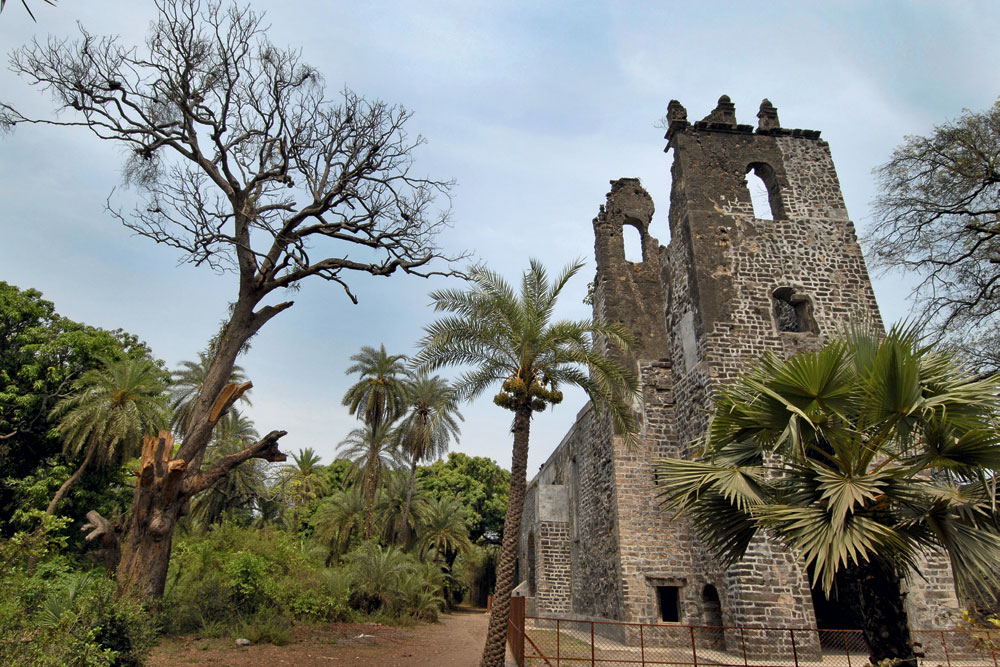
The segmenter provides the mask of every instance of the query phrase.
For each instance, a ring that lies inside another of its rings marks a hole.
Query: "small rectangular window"
[[[656,586],[661,621],[666,622],[680,622],[679,594],[679,586]]]

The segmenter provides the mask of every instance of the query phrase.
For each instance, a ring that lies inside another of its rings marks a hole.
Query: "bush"
[[[130,600],[116,599],[114,583],[100,571],[88,570],[61,555],[66,539],[60,536],[65,527],[66,519],[45,516],[37,530],[17,533],[10,539],[0,541],[0,649],[0,664],[115,666],[129,667],[140,665],[155,641],[156,629],[141,606]]]
[[[288,642],[287,630],[293,620],[318,622],[347,620],[352,614],[348,606],[349,582],[342,576],[325,568],[322,551],[308,550],[309,543],[270,527],[258,529],[222,523],[201,535],[191,535],[179,539],[174,547],[161,616],[165,630],[174,633],[233,634],[253,640],[252,634],[274,643]]]
[[[445,576],[437,564],[421,560],[394,547],[381,547],[371,542],[366,542],[348,555],[347,559],[354,580],[350,600],[352,608],[365,613],[383,612],[394,618],[411,618],[423,620],[435,620],[444,606],[443,592],[445,584]]]

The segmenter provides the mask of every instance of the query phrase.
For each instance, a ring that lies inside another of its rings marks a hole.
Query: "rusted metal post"
[[[507,636],[511,651],[515,658],[519,666],[524,666],[525,618],[525,599],[522,597],[512,597],[510,603],[510,608],[508,629]]]
[[[556,639],[556,667],[560,667],[561,654],[560,647],[560,640],[561,636],[560,625],[560,619],[556,619],[556,632],[557,630]]]
[[[597,662],[594,658],[594,623],[592,620],[590,623],[590,667],[595,667],[596,664],[597,666]]]
[[[949,667],[951,667],[950,658],[948,650],[947,643],[945,637],[945,633],[943,630],[940,632],[941,636],[941,641],[944,652],[945,653],[946,663]]]
[[[642,667],[645,667],[644,642],[643,627],[644,627],[641,623],[639,626],[640,641],[641,663]]]
[[[794,629],[789,629],[790,634],[793,653],[793,659],[795,667],[798,667],[797,653],[797,649],[795,641]]]
[[[696,644],[695,639],[694,626],[689,626],[691,641],[692,652],[693,662],[694,667],[698,667],[697,658]]]
[[[744,663],[745,667],[749,666],[748,665],[746,646],[744,629],[741,625],[739,628],[741,637],[742,650],[744,659]]]
[[[987,643],[991,649],[991,653],[994,664],[994,667],[997,667],[997,658],[996,654],[995,645],[992,639],[990,631],[987,631]]]
[[[844,634],[845,651],[847,658],[848,663],[848,667],[852,667],[851,663],[850,652],[850,646],[848,637],[848,633],[845,629]]]

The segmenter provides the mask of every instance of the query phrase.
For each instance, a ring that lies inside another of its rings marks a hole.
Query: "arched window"
[[[703,624],[708,626],[705,630],[705,638],[709,647],[721,650],[725,649],[725,636],[721,604],[718,592],[715,586],[708,583],[702,590]]]
[[[627,223],[623,225],[623,238],[625,259],[630,262],[635,263],[639,263],[643,262],[643,243],[642,234],[638,227]]]
[[[767,220],[775,220],[784,219],[785,215],[779,186],[773,168],[765,163],[757,162],[748,164],[745,181],[753,208],[755,218]]]

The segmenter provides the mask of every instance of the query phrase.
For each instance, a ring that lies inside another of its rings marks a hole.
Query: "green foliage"
[[[423,620],[435,620],[445,603],[443,595],[445,578],[440,569],[394,547],[382,547],[372,542],[366,542],[346,557],[353,576],[351,596],[352,607],[365,613],[384,612],[395,618],[408,617]]]
[[[629,333],[619,324],[589,321],[552,320],[555,305],[566,284],[584,265],[578,261],[571,264],[552,280],[539,261],[532,259],[528,270],[524,271],[518,293],[499,274],[482,267],[473,268],[470,278],[471,287],[466,290],[449,289],[432,292],[435,310],[450,313],[426,327],[421,350],[415,359],[421,370],[434,370],[447,365],[473,366],[456,383],[458,397],[472,400],[494,384],[501,384],[501,390],[494,398],[495,404],[515,412],[538,411],[562,401],[561,385],[575,385],[583,389],[592,402],[607,410],[617,430],[629,445],[635,442],[636,423],[628,404],[638,396],[637,379],[621,364],[604,354],[597,340],[603,340],[615,348],[626,350],[632,341]]]
[[[78,569],[63,553],[66,541],[61,534],[69,520],[35,511],[34,517],[42,522],[34,531],[16,533],[9,539],[0,539],[0,640],[0,664],[119,666],[127,667],[141,665],[155,638],[155,626],[143,608],[132,600],[116,598],[114,583],[101,573]]]
[[[352,482],[360,481],[366,508],[365,535],[367,539],[374,535],[375,507],[378,492],[381,487],[385,472],[403,467],[404,461],[398,447],[398,442],[389,423],[381,423],[377,426],[370,425],[353,429],[339,445],[338,454],[353,461],[358,476]]]
[[[446,563],[450,567],[459,553],[467,552],[471,547],[464,512],[458,498],[435,498],[427,503],[427,509],[422,514],[418,531],[418,547],[435,561]]]
[[[16,509],[24,505],[40,506],[34,493],[48,483],[57,486],[68,477],[68,473],[57,482],[64,459],[59,456],[63,446],[54,429],[55,420],[49,417],[52,407],[69,394],[72,383],[87,371],[100,366],[99,359],[150,358],[149,349],[135,337],[121,331],[106,331],[71,321],[58,315],[52,303],[44,300],[39,292],[31,289],[22,290],[0,281],[0,437],[0,533],[9,536],[16,528],[10,521]],[[73,504],[73,496],[86,492],[99,497],[107,486],[105,479],[90,480],[84,477],[64,508],[76,519],[82,519],[86,509],[79,503]],[[46,483],[33,489],[19,483],[30,476],[38,480],[46,477]],[[57,474],[37,470],[40,466]]]
[[[358,373],[360,378],[345,394],[342,401],[343,405],[348,407],[350,414],[355,415],[367,425],[376,429],[380,425],[389,423],[398,418],[403,411],[405,403],[406,391],[404,380],[407,375],[405,364],[406,355],[388,355],[383,344],[378,350],[369,346],[363,346],[360,352],[350,357],[355,363],[346,370],[347,375]]]
[[[73,457],[96,443],[96,463],[113,460],[124,451],[129,456],[135,456],[141,447],[143,435],[154,434],[168,423],[163,372],[151,360],[126,358],[120,360],[101,359],[99,367],[87,371],[73,383],[71,395],[63,399],[54,407],[52,415],[59,420],[56,429],[63,441],[65,453]]]
[[[183,438],[189,424],[196,403],[210,370],[216,352],[211,347],[207,350],[199,353],[198,362],[182,361],[179,368],[171,372],[171,398],[170,402],[171,414],[170,424],[178,438]],[[242,366],[234,365],[229,378],[229,383],[240,384],[247,380]],[[249,392],[245,392],[238,401],[250,406]]]
[[[411,496],[410,476],[406,471],[390,471],[386,478],[376,503],[377,530],[376,534],[381,536],[383,543],[401,546],[409,546],[413,541],[413,537],[419,529],[427,508],[427,496],[415,478]],[[410,499],[409,511],[405,519],[406,502],[408,495]]]
[[[510,482],[510,473],[499,466],[491,459],[484,457],[471,457],[465,454],[453,452],[447,458],[418,468],[418,479],[428,495],[439,499],[450,497],[457,498],[465,512],[471,540],[499,543],[502,533]]]
[[[384,548],[368,541],[347,555],[344,565],[325,567],[324,552],[309,548],[312,543],[271,527],[256,529],[223,523],[200,535],[181,536],[175,544],[161,614],[164,630],[173,633],[197,632],[208,635],[237,635],[279,643],[288,640],[288,629],[294,621],[320,622],[353,620],[358,614],[375,614],[387,619],[433,619],[443,607],[448,578],[439,566],[395,548]]]
[[[197,523],[201,529],[224,519],[247,525],[254,519],[253,510],[259,507],[266,493],[266,463],[259,459],[251,459],[236,467],[211,487],[194,498],[190,518],[184,520],[189,524]],[[206,451],[205,466],[210,467],[224,457],[238,452],[258,438],[253,422],[236,408],[232,408],[220,420],[214,429],[212,441]]]
[[[310,520],[315,539],[328,550],[327,563],[331,562],[338,556],[344,553],[359,542],[364,532],[366,509],[360,485],[354,485],[338,491],[322,501]]]
[[[786,360],[769,355],[718,395],[715,412],[700,456],[694,460],[664,459],[657,464],[666,504],[689,512],[703,538],[729,561],[739,559],[758,530],[765,529],[800,555],[828,594],[840,569],[877,559],[892,571],[913,568],[921,547],[942,546],[951,559],[958,584],[970,593],[994,588],[1000,546],[992,480],[1000,466],[1000,441],[994,425],[1000,387],[997,378],[975,379],[946,354],[920,345],[910,330],[892,330],[884,340],[862,334]]]
[[[241,634],[249,639],[249,629],[255,628],[279,641],[293,620],[327,621],[346,620],[351,615],[347,604],[349,582],[336,573],[326,569],[322,558],[309,551],[304,543],[289,534],[270,527],[255,529],[223,522],[201,535],[191,535],[178,539],[173,552],[163,604],[162,617],[165,630],[175,633],[193,632]]]
[[[403,448],[413,463],[437,459],[446,452],[452,439],[457,439],[460,432],[457,421],[463,419],[458,410],[458,401],[456,392],[450,384],[439,376],[430,376],[426,373],[418,373],[411,381],[406,383],[406,413],[397,431]]]

